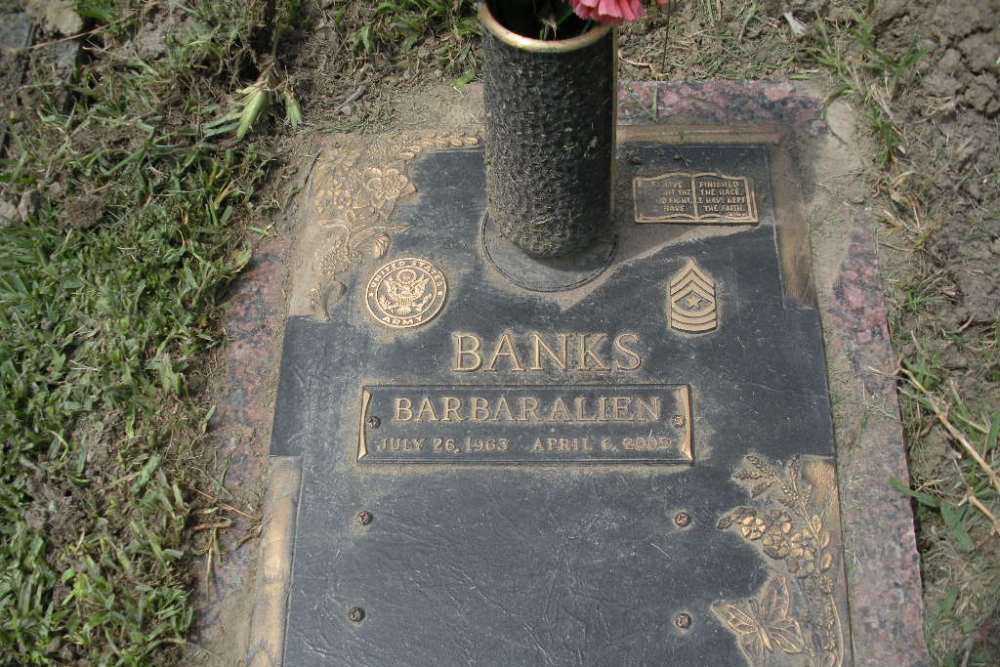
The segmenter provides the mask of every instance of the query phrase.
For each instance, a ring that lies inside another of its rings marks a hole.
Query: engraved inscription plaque
[[[757,224],[759,220],[753,183],[750,178],[729,176],[716,172],[691,173],[687,172],[674,172],[652,177],[634,177],[633,188],[636,223]]]
[[[691,400],[688,386],[498,386],[454,387],[366,387],[363,391],[359,439],[358,460],[365,463],[638,463],[692,463]]]

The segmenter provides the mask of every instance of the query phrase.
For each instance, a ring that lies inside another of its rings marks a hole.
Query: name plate
[[[639,223],[722,224],[755,224],[759,221],[754,189],[751,179],[744,177],[730,177],[717,172],[692,173],[688,172],[674,172],[655,177],[636,177],[633,182],[635,210],[635,221]]]
[[[688,385],[535,386],[457,386],[368,386],[363,389],[357,458],[360,463],[497,463],[501,464],[620,463],[688,464],[694,461],[692,447],[692,407]]]

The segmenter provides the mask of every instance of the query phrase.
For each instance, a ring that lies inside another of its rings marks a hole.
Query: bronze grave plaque
[[[417,152],[419,141],[385,137],[353,155],[343,151],[317,163],[312,190],[319,235],[314,252],[321,282],[310,284],[318,313],[288,319],[270,453],[301,461],[302,477],[283,625],[286,667],[579,666],[845,667],[852,664],[830,405],[820,320],[809,285],[808,251],[798,256],[795,209],[772,170],[777,149],[771,144],[680,145],[625,140],[618,169],[616,236],[602,247],[615,253],[604,267],[549,261],[541,272],[563,287],[552,291],[509,274],[532,269],[528,260],[506,273],[489,257],[483,151],[459,141]],[[694,228],[656,222],[723,224]],[[679,159],[687,171],[670,172]]]

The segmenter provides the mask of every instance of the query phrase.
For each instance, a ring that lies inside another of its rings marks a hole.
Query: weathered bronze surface
[[[734,177],[715,172],[700,173],[673,172],[653,177],[635,177],[633,182],[634,194],[635,222],[642,223],[754,224],[759,222],[755,192],[752,180],[744,176]]]
[[[788,257],[801,226],[788,187],[774,187],[770,169],[782,152],[777,144],[664,145],[644,138],[622,146],[617,250],[609,267],[560,292],[521,288],[486,258],[482,221],[486,204],[482,150],[474,147],[425,151],[394,173],[378,172],[395,201],[372,221],[331,237],[338,244],[337,299],[327,299],[318,317],[293,317],[288,323],[272,446],[273,455],[302,457],[302,477],[284,655],[285,665],[582,665],[845,666],[851,663],[831,418],[819,319],[808,289],[809,257]],[[740,174],[752,186],[757,225],[636,224],[633,182],[658,177],[680,160],[690,173]],[[349,198],[331,203],[331,221],[356,210]],[[316,183],[316,192],[337,191],[331,183]]]
[[[483,219],[482,234],[482,250],[485,260],[489,262],[511,283],[528,290],[542,292],[558,292],[580,287],[601,275],[612,263],[617,246],[617,239],[612,229],[608,229],[604,235],[596,239],[585,249],[563,257],[542,258],[529,256],[519,247],[501,235],[497,222],[487,214]]]

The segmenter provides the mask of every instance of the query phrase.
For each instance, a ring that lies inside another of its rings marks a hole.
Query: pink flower
[[[625,21],[634,21],[645,15],[645,9],[641,0],[569,0],[574,12],[581,18],[587,20],[594,20],[604,23],[620,24]],[[670,0],[656,0],[659,5],[666,5]]]

